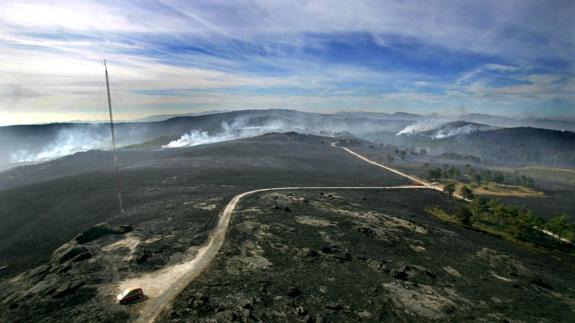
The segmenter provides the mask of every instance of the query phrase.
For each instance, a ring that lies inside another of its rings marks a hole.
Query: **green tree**
[[[489,214],[490,211],[488,199],[481,197],[480,197],[473,200],[472,200],[470,209],[473,214],[474,217],[474,221],[478,221]]]
[[[459,169],[456,168],[452,166],[447,169],[447,177],[451,179],[455,179],[459,177],[460,173]]]
[[[505,177],[503,173],[499,172],[494,172],[492,176],[492,181],[500,184],[504,183],[505,179]]]
[[[405,160],[406,156],[406,151],[404,150],[403,149],[400,153],[400,158],[403,160]]]
[[[531,210],[528,210],[525,216],[525,222],[532,226],[540,228],[544,226],[545,222],[542,218],[538,216]]]
[[[469,200],[473,200],[474,198],[474,194],[472,190],[468,187],[466,186],[462,186],[460,190],[460,195],[465,199]]]
[[[488,183],[492,181],[492,174],[490,170],[483,170],[481,173],[481,180],[486,183]]]
[[[455,184],[453,183],[448,183],[443,187],[443,191],[448,194],[448,195],[450,199],[455,191]]]
[[[478,173],[474,173],[472,177],[474,182],[478,185],[480,185],[482,181],[482,178],[480,174]]]
[[[567,219],[566,215],[561,215],[553,218],[548,221],[545,227],[548,230],[560,237],[562,236],[562,232],[566,229],[568,225],[567,223]]]
[[[461,207],[463,208],[458,209],[455,215],[460,222],[464,225],[466,226],[470,226],[472,222],[473,216],[472,212],[466,207]]]
[[[535,185],[534,180],[532,177],[527,177],[525,185],[526,187],[531,188],[533,189]]]
[[[395,158],[393,156],[389,155],[387,156],[388,160],[388,161],[390,164],[394,162],[395,160]]]
[[[529,241],[531,236],[530,233],[531,229],[527,223],[521,221],[517,221],[510,227],[508,231],[511,235],[517,239],[525,241]]]
[[[435,180],[441,178],[441,172],[442,174],[441,168],[435,167],[437,168],[432,168],[428,169],[427,176],[429,180]]]

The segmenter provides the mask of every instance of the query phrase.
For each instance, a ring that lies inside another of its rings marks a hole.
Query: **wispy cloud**
[[[532,115],[575,115],[573,58],[575,54],[574,24],[572,20],[575,4],[571,1],[485,1],[473,3],[443,0],[432,4],[424,1],[275,1],[259,0],[227,1],[219,0],[65,1],[61,0],[25,1],[6,0],[0,17],[0,124],[105,117],[93,111],[101,111],[102,69],[99,63],[104,57],[110,61],[114,92],[125,105],[125,110],[135,117],[156,113],[181,112],[193,110],[280,107],[327,111],[346,110],[401,110],[432,113],[463,105],[470,111],[504,114],[527,112]]]

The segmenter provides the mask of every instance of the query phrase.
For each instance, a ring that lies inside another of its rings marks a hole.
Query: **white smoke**
[[[43,162],[59,158],[79,152],[89,151],[87,150],[110,148],[109,137],[105,135],[101,132],[96,130],[96,126],[86,128],[77,128],[63,129],[57,134],[55,139],[39,150],[30,148],[22,148],[15,151],[10,154],[10,162],[15,164],[26,163],[32,163]]]
[[[469,124],[464,126],[444,129],[440,129],[434,132],[431,136],[431,138],[436,139],[441,139],[456,136],[464,135],[479,131],[482,130],[477,125]]]
[[[194,146],[233,140],[257,136],[272,132],[298,131],[304,133],[309,132],[305,128],[279,120],[275,120],[268,122],[261,126],[251,126],[248,118],[240,118],[235,119],[230,125],[227,121],[222,122],[221,129],[218,133],[209,134],[208,131],[193,129],[176,140],[172,141],[166,145],[162,146],[164,148],[174,148]]]
[[[436,128],[449,122],[449,119],[439,118],[432,118],[428,119],[425,119],[414,123],[409,125],[400,131],[396,134],[397,136],[402,135],[411,135],[420,133],[426,131],[432,130]]]

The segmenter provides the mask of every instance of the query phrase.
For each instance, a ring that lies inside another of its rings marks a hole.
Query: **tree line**
[[[459,191],[459,195],[471,202],[467,205],[457,210],[453,216],[464,226],[473,226],[485,224],[490,227],[511,235],[513,238],[527,242],[536,242],[537,236],[543,229],[548,231],[560,238],[565,238],[571,241],[575,240],[575,222],[569,220],[566,214],[560,214],[546,221],[531,210],[522,209],[514,206],[505,204],[497,200],[480,197],[476,197],[468,186],[462,186]],[[455,192],[455,185],[451,183],[444,186],[445,193],[452,197]]]
[[[477,170],[468,164],[464,166],[463,173],[459,168],[445,164],[441,167],[430,167],[428,163],[424,165],[427,169],[426,178],[431,181],[444,180],[465,180],[474,185],[483,185],[491,183],[519,185],[531,188],[535,188],[535,182],[532,177],[520,174],[516,171],[512,174],[506,174],[502,172],[485,169]]]

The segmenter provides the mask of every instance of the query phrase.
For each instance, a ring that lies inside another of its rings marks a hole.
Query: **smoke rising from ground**
[[[439,118],[429,118],[421,120],[409,125],[402,130],[397,133],[397,135],[409,135],[416,134],[427,131],[432,130],[445,124],[449,122],[449,119]]]
[[[164,148],[174,148],[194,146],[251,137],[257,136],[271,132],[292,131],[298,131],[303,132],[304,129],[292,126],[281,120],[273,120],[261,126],[251,126],[249,118],[240,118],[235,119],[231,124],[224,120],[221,125],[221,130],[211,134],[205,130],[201,130],[193,129],[176,140],[172,141],[166,145],[162,146]]]
[[[93,125],[87,128],[77,128],[63,129],[58,132],[55,138],[39,150],[27,147],[17,149],[10,154],[10,162],[15,164],[24,163],[31,163],[47,161],[59,158],[79,152],[82,152],[94,149],[105,149],[110,148],[109,135],[104,135],[97,127]]]
[[[360,112],[333,114],[322,114],[301,112],[292,110],[246,110],[191,117],[180,117],[157,122],[143,123],[119,123],[116,128],[119,147],[135,144],[141,144],[128,149],[153,149],[186,147],[257,136],[272,132],[282,132],[295,131],[299,133],[334,137],[356,137],[379,143],[399,145],[410,145],[408,135],[421,134],[433,139],[440,139],[468,134],[477,131],[493,129],[510,119],[481,115],[469,115],[464,118],[453,118],[449,117],[367,113]],[[64,124],[0,127],[0,169],[13,167],[25,163],[39,163],[94,149],[106,150],[111,148],[109,126],[105,124],[87,124]],[[553,127],[564,127],[566,123],[554,122]],[[457,120],[464,120],[468,122],[452,122]],[[523,122],[523,126],[532,124]],[[170,142],[164,138],[172,138]]]
[[[344,133],[348,133],[360,137],[367,133],[375,131],[384,131],[389,130],[389,126],[383,125],[379,123],[370,121],[362,120],[351,122],[345,119],[338,119],[334,120],[321,117],[282,119],[284,118],[274,118],[261,121],[256,118],[244,117],[238,117],[231,122],[222,121],[220,129],[214,131],[210,131],[199,129],[193,129],[183,135],[178,139],[172,141],[161,147],[166,148],[174,148],[194,146],[257,136],[272,132],[286,132],[293,131],[305,134],[332,136],[340,135]]]
[[[492,129],[492,127],[484,126],[473,124],[467,124],[462,126],[456,127],[441,128],[433,132],[430,137],[434,139],[440,139],[457,136],[465,135],[473,133],[479,131],[487,130],[488,129]]]
[[[106,124],[78,124],[76,125],[50,126],[51,128],[36,132],[34,130],[18,135],[10,134],[3,138],[0,138],[0,169],[13,167],[18,165],[39,163],[57,159],[80,152],[85,152],[91,150],[108,150],[112,147],[109,126]],[[150,139],[142,130],[130,126],[117,128],[117,142],[119,147],[126,145],[142,142]]]

